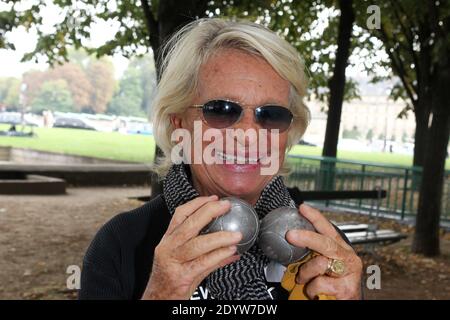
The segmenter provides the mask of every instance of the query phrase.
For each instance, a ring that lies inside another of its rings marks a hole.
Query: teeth
[[[216,156],[225,161],[230,161],[234,163],[236,162],[241,163],[245,163],[249,162],[250,163],[254,163],[258,162],[258,158],[250,157],[248,158],[240,156],[230,155],[224,153],[219,151],[216,151]]]

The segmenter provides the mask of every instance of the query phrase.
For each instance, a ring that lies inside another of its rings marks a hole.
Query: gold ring
[[[334,276],[332,275],[341,276],[344,274],[345,270],[345,264],[342,260],[334,259],[329,259],[328,262],[327,268],[325,274],[329,276]]]

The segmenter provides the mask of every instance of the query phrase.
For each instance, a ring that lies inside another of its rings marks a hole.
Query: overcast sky
[[[37,63],[31,61],[24,63],[20,62],[23,55],[28,52],[33,51],[37,42],[37,35],[35,30],[26,31],[22,26],[13,31],[6,34],[7,39],[15,44],[16,50],[12,50],[0,49],[0,77],[8,77],[10,76],[20,78],[24,72],[34,69],[45,70],[48,66],[43,58]],[[98,21],[92,25],[91,32],[91,37],[88,41],[89,45],[95,47],[100,45],[111,39],[114,35],[116,30],[118,30],[118,25],[113,23],[107,23],[103,21]],[[43,23],[45,32],[51,32],[54,25],[60,23],[62,19],[59,13],[60,8],[50,3],[53,3],[49,0],[49,5],[42,11]],[[120,78],[127,67],[128,63],[128,59],[120,55],[116,55],[111,58],[114,65],[116,78]],[[348,76],[353,77],[360,77],[364,73],[360,68],[348,67],[347,72]],[[0,2],[0,11],[5,10],[9,10],[11,6],[7,4]],[[352,60],[359,59],[353,55]]]
[[[23,73],[29,70],[36,69],[42,70],[47,68],[48,66],[42,58],[39,63],[31,62],[22,63],[20,60],[24,54],[31,51],[35,48],[37,41],[37,34],[35,29],[28,32],[22,26],[6,34],[7,39],[14,43],[16,50],[10,50],[0,49],[0,61],[1,65],[0,72],[0,77],[6,77],[11,76],[20,78]],[[118,26],[111,23],[98,22],[92,25],[91,37],[88,43],[93,46],[98,46],[111,39],[118,27]],[[46,31],[51,32],[52,26],[61,21],[60,19],[58,7],[49,4],[42,13],[44,27]],[[115,69],[115,73],[116,79],[120,77],[128,65],[128,60],[120,55],[111,56]],[[9,10],[10,6],[0,1],[0,10]]]

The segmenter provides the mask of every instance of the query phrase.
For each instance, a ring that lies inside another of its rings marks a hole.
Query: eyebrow
[[[264,102],[255,104],[248,104],[243,102],[244,99],[238,97],[238,96],[233,95],[230,95],[226,96],[221,96],[211,97],[207,99],[202,103],[205,103],[212,100],[227,100],[238,103],[243,106],[253,106],[255,107],[267,105],[277,105],[287,107],[290,105],[285,105],[285,104],[275,100],[268,100]]]

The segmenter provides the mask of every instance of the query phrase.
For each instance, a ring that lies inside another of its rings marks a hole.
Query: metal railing
[[[305,156],[289,155],[288,160],[292,171],[286,178],[286,184],[290,187],[296,186],[303,190],[321,190],[325,191],[340,190],[371,190],[382,189],[387,191],[387,197],[381,200],[379,210],[386,215],[392,215],[399,219],[412,218],[416,215],[421,181],[422,167],[412,167],[346,160],[316,156]],[[361,199],[359,200],[336,200],[323,202],[327,206],[335,206],[362,211],[370,211],[373,207],[373,199]],[[441,220],[450,221],[450,173],[448,169],[445,173],[442,199]]]

